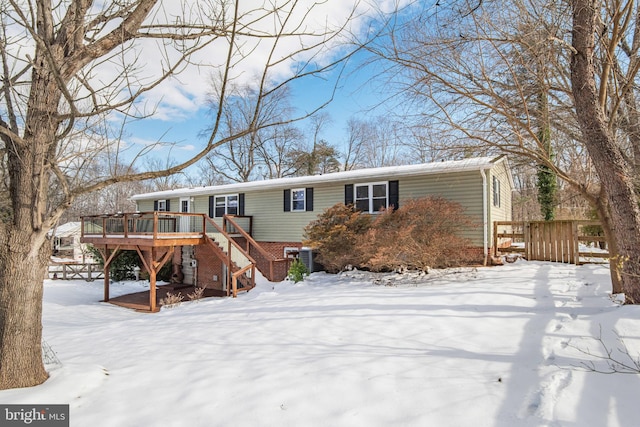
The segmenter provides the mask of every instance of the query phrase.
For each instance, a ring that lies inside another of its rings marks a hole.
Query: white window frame
[[[157,203],[157,210],[160,212],[165,212],[167,211],[166,206],[166,199],[162,199],[164,200],[158,200]]]
[[[500,207],[501,205],[501,184],[499,179],[497,176],[493,176],[492,183],[493,190],[492,194],[493,204],[494,207]]]
[[[234,215],[238,215],[239,205],[239,194],[235,193],[237,194],[219,195],[214,196],[214,218],[222,218],[218,214],[218,207],[220,207],[223,205],[218,205],[218,199],[224,198],[224,214],[229,214],[229,210],[231,206],[229,202],[230,198],[235,197],[235,209],[236,211]]]
[[[296,189],[291,189],[290,208],[291,212],[305,212],[306,210],[306,202],[307,204],[306,195],[306,188],[294,188]],[[298,192],[302,194],[302,208],[295,208],[295,202],[299,202],[301,200],[296,199],[295,194],[298,193]]]
[[[376,182],[366,183],[354,184],[353,194],[353,198],[355,206],[358,207],[358,201],[366,199],[359,199],[357,196],[357,191],[359,187],[368,187],[368,210],[363,210],[362,212],[373,214],[377,214],[381,211],[374,209],[374,200],[382,198],[373,198],[373,190],[374,186],[384,185],[385,189],[385,201],[384,205],[386,209],[389,205],[389,181],[384,181],[380,182]]]

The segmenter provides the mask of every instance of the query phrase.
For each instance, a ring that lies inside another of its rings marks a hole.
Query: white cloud
[[[326,41],[325,33],[345,24],[352,12],[353,8],[357,9],[348,27],[351,34],[360,32],[374,10],[370,4],[356,0],[332,0],[324,2],[303,1],[292,11],[285,26],[285,33],[304,33],[304,36],[289,36],[281,38],[274,48],[274,37],[254,38],[241,36],[236,39],[237,49],[234,53],[234,65],[230,75],[235,84],[257,84],[266,64],[270,61],[273,65],[269,71],[269,77],[275,81],[291,78],[299,64],[309,61],[322,65],[329,63],[336,56],[344,37]],[[177,121],[186,119],[194,112],[205,105],[211,89],[212,76],[221,75],[227,55],[228,44],[226,38],[221,38],[191,56],[190,65],[182,68],[177,76],[166,81],[142,97],[138,105],[145,105],[147,113],[153,112],[154,118],[167,121]],[[137,42],[136,51],[128,52],[129,57],[136,56],[142,82],[167,69],[167,61],[177,59],[178,52],[156,42],[147,40]],[[265,16],[264,10],[253,9],[252,11],[245,10],[240,25],[247,26],[242,30],[257,34],[272,35],[281,28],[274,16]],[[184,2],[163,2],[163,19],[177,20],[183,14]],[[255,8],[255,2],[243,2],[241,6]],[[191,19],[197,21],[203,18],[192,14]],[[275,1],[278,5],[293,2]],[[192,6],[199,2],[191,1],[186,3]],[[302,50],[312,46],[317,46],[310,50]],[[287,18],[280,14],[280,19]],[[157,13],[155,19],[160,19]]]

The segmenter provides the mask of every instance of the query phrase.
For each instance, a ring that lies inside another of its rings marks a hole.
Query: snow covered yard
[[[2,403],[70,403],[71,426],[585,426],[636,426],[640,417],[640,374],[601,374],[584,368],[584,361],[594,361],[596,370],[608,371],[607,363],[585,353],[603,354],[597,336],[613,351],[612,357],[628,362],[626,355],[615,350],[624,343],[635,358],[640,356],[640,307],[616,305],[610,298],[608,267],[600,265],[579,266],[521,261],[500,267],[438,271],[428,275],[373,275],[357,271],[336,275],[316,273],[300,284],[260,282],[257,288],[234,299],[208,299],[147,315],[100,302],[102,282],[45,282],[44,337],[61,363],[49,365],[51,378],[40,387],[0,392]],[[142,290],[140,283],[112,284],[113,294]]]

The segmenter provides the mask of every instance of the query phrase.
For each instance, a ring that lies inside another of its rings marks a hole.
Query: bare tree
[[[7,0],[0,7],[0,63],[2,67],[0,85],[0,132],[4,180],[10,205],[3,207],[3,220],[0,224],[0,389],[31,386],[42,383],[47,377],[41,358],[41,321],[43,282],[50,254],[47,233],[78,197],[120,182],[145,180],[175,174],[194,164],[214,148],[274,124],[258,122],[256,112],[250,126],[238,128],[223,136],[220,132],[229,82],[240,77],[243,64],[254,71],[256,92],[254,111],[258,112],[264,99],[295,79],[331,69],[338,61],[320,59],[328,49],[339,41],[338,36],[354,15],[337,25],[314,30],[307,20],[325,4],[292,0],[277,2],[243,2],[227,0],[176,1],[126,0],[115,2],[24,0]],[[192,68],[220,76],[218,97],[212,117],[213,124],[202,149],[188,160],[161,170],[137,172],[135,167],[113,167],[109,175],[87,182],[78,179],[99,153],[107,149],[116,154],[122,152],[122,141],[107,135],[111,123],[133,116],[144,116],[153,112],[144,110],[143,98]],[[102,138],[91,139],[92,134],[101,134]],[[259,62],[247,63],[259,55]]]
[[[356,169],[359,167],[359,163],[361,159],[361,155],[364,138],[365,129],[365,125],[363,121],[352,117],[348,121],[346,127],[347,135],[347,139],[342,152],[343,163],[342,161],[342,170],[346,171]]]
[[[408,23],[392,27],[384,43],[369,47],[372,52],[392,65],[399,91],[415,102],[410,107],[415,113],[411,119],[440,127],[457,136],[449,139],[450,148],[483,152],[500,152],[527,159],[554,174],[597,209],[616,262],[611,263],[613,292],[624,292],[629,303],[640,303],[640,214],[635,186],[638,161],[638,111],[635,106],[639,69],[640,27],[638,6],[633,2],[599,1],[546,2],[535,0],[513,0],[505,3],[485,0],[473,4],[437,2],[415,11]],[[540,93],[546,96],[544,104],[549,119],[540,127]],[[554,135],[551,151],[545,134],[549,131]]]
[[[240,138],[219,146],[204,158],[202,168],[209,174],[221,177],[225,182],[245,182],[262,177],[258,176],[264,167],[269,173],[279,160],[268,158],[272,155],[287,156],[279,152],[291,145],[293,110],[290,106],[290,97],[288,86],[272,92],[261,101],[259,109],[255,108],[257,98],[260,94],[254,88],[248,85],[233,87],[230,102],[224,107],[222,117],[220,132],[224,135],[233,135],[240,129],[253,129],[253,131]],[[218,96],[213,96],[216,101]]]
[[[296,174],[296,166],[293,158],[293,154],[297,148],[304,144],[304,134],[300,129],[291,124],[271,127],[265,135],[265,143],[259,147],[259,155],[262,163],[258,166],[260,173],[259,179],[269,179],[293,176]]]
[[[409,132],[409,128],[400,122],[386,117],[378,117],[371,119],[361,119],[351,118],[347,124],[347,139],[343,155],[344,160],[342,168],[348,170],[364,167],[374,167],[389,166],[420,161],[419,156],[402,156],[413,150],[406,150],[412,145],[413,137]]]

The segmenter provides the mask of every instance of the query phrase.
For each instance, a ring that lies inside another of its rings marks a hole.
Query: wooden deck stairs
[[[213,219],[204,214],[167,212],[150,212],[122,213],[109,215],[89,216],[82,217],[82,242],[91,244],[100,251],[105,261],[104,270],[105,301],[110,301],[109,288],[109,266],[122,250],[133,250],[137,251],[150,276],[149,306],[147,311],[154,312],[159,311],[157,297],[156,276],[161,267],[169,260],[176,247],[207,244],[227,268],[227,296],[236,297],[239,292],[247,291],[255,287],[255,269],[258,268],[268,280],[274,280],[274,264],[287,260],[277,260],[272,257],[265,262],[257,263],[250,254],[251,250],[266,253],[252,237],[231,219],[224,218],[223,226],[218,225]],[[241,245],[237,240],[238,234],[246,246]],[[226,226],[233,229],[233,234],[225,230]]]

